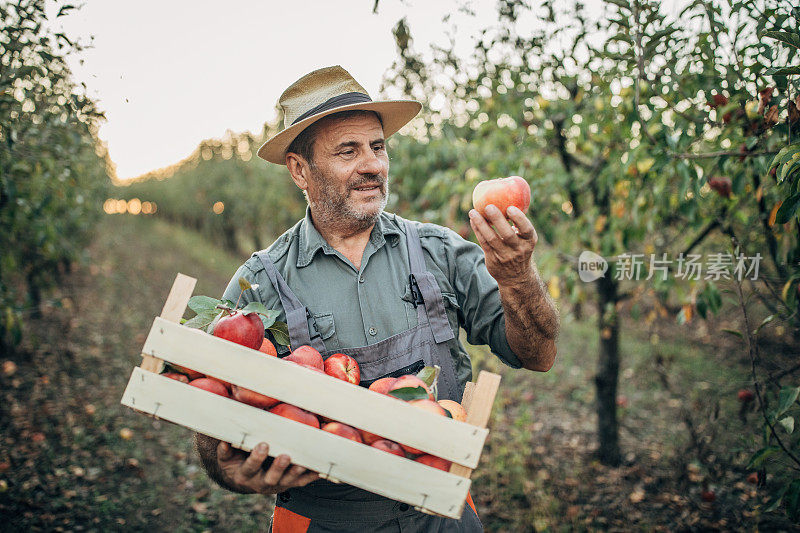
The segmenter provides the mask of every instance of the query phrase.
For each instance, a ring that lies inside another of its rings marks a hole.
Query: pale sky
[[[107,144],[119,178],[130,178],[175,163],[191,154],[203,139],[222,137],[226,130],[260,132],[264,123],[274,118],[274,107],[281,92],[299,77],[317,68],[341,63],[375,99],[383,75],[398,57],[391,30],[401,18],[406,16],[417,51],[428,52],[431,43],[448,44],[442,17],[452,12],[451,23],[457,23],[457,50],[463,56],[470,52],[479,30],[496,23],[496,0],[381,0],[377,16],[371,12],[375,0],[236,0],[228,2],[205,0],[139,0],[130,3],[117,0],[85,0],[82,8],[52,22],[53,27],[88,44],[93,35],[93,46],[71,62],[75,80],[86,84],[90,94],[105,112],[107,119],[98,133]],[[586,3],[595,15],[602,10],[602,1],[592,0]],[[475,16],[454,12],[461,5],[471,6]],[[55,13],[52,0],[48,0],[49,11]]]
[[[382,76],[397,57],[391,30],[400,18],[406,15],[417,50],[426,50],[432,40],[444,44],[442,17],[457,5],[456,1],[381,0],[378,15],[372,15],[373,0],[343,1],[266,1],[140,0],[131,3],[114,0],[88,0],[81,9],[54,21],[54,28],[63,28],[70,38],[79,37],[86,42],[94,35],[93,48],[82,52],[83,65],[71,62],[75,80],[84,83],[105,112],[108,121],[100,128],[100,137],[106,142],[120,178],[129,178],[174,163],[189,155],[203,139],[223,136],[226,130],[260,132],[263,123],[274,118],[274,107],[281,92],[296,79],[317,68],[341,63],[375,99]],[[494,0],[473,1],[478,17],[458,16],[461,39],[496,19]]]

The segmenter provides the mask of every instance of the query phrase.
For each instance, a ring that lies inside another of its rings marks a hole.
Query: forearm
[[[533,262],[528,277],[508,284],[499,283],[499,290],[505,318],[506,336],[510,347],[525,368],[538,371],[547,371],[553,366],[556,353],[555,341],[559,330],[559,319],[557,310],[545,287]]]
[[[220,441],[212,437],[195,432],[195,448],[200,458],[203,467],[210,478],[223,488],[237,493],[246,494],[252,492],[234,486],[231,482],[226,479],[217,459],[217,448]]]

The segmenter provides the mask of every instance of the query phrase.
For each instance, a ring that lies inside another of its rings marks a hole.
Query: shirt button
[[[375,336],[377,333],[377,331],[375,327],[370,327],[369,330],[369,334],[373,336]]]
[[[359,276],[359,280],[358,278],[359,283],[364,283],[365,280],[363,275]]]

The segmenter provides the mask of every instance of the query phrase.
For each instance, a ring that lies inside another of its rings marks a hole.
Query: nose
[[[380,157],[372,150],[368,150],[361,161],[358,170],[360,174],[381,174],[384,172],[386,164],[385,160]]]

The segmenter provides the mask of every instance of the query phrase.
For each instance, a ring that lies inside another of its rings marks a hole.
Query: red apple
[[[189,383],[189,378],[185,375],[180,373],[174,372],[169,372],[161,374],[161,375],[168,378],[183,382],[184,383]]]
[[[264,338],[260,347],[259,351],[268,355],[275,356],[277,357],[277,351],[275,347],[269,339]]]
[[[397,378],[389,388],[388,392],[403,388],[413,388],[422,387],[427,394],[430,400],[435,400],[430,390],[423,380],[414,375],[405,375]]]
[[[427,455],[422,455],[413,460],[417,462],[445,471],[449,471],[451,465],[451,461],[446,460],[442,458],[431,455],[425,454]]]
[[[728,198],[730,197],[732,190],[732,183],[730,178],[725,176],[713,176],[708,179],[708,183],[711,189],[717,192],[721,196]]]
[[[324,374],[323,370],[316,366],[307,364],[295,363],[296,364],[305,368],[307,368],[314,371],[318,373]]]
[[[706,502],[714,502],[716,498],[715,492],[712,490],[705,490],[701,492],[701,499]]]
[[[251,313],[246,315],[234,310],[232,314],[222,317],[217,323],[214,328],[213,335],[247,347],[253,349],[258,350],[263,342],[264,336],[264,330],[263,323],[257,313]]]
[[[234,384],[232,387],[232,398],[238,401],[262,409],[269,409],[281,402],[278,400]]]
[[[305,345],[297,348],[283,359],[286,360],[301,364],[314,366],[324,371],[324,364],[322,356],[317,350],[310,346]]]
[[[229,398],[230,396],[228,389],[222,382],[213,378],[209,378],[199,378],[189,382],[189,385]]]
[[[170,366],[176,370],[181,373],[186,374],[186,375],[190,381],[196,379],[204,377],[205,375],[201,373],[188,368],[177,365],[173,363],[170,363]]]
[[[483,181],[476,185],[472,195],[474,207],[482,216],[486,217],[485,209],[488,204],[494,204],[505,216],[508,207],[515,206],[525,213],[529,207],[531,194],[529,185],[522,177],[514,176],[510,177]]]
[[[358,429],[363,442],[370,445],[378,441],[383,440],[383,437],[374,434],[362,429]]]
[[[744,403],[748,403],[754,400],[755,396],[751,390],[747,389],[742,389],[738,391],[737,396],[739,400]]]
[[[381,394],[387,394],[391,387],[398,378],[392,377],[385,377],[377,380],[371,384],[368,388],[373,391],[377,392]]]
[[[289,404],[281,403],[269,409],[269,412],[313,427],[320,428],[319,421],[315,415],[298,407]]]
[[[406,457],[401,446],[395,442],[385,439],[379,439],[381,440],[374,441],[371,446],[387,452],[402,457]]]
[[[353,427],[334,421],[326,424],[320,428],[324,431],[332,433],[349,439],[361,443],[363,442],[358,431]]]
[[[759,481],[759,476],[757,472],[751,472],[746,478],[748,483],[755,485],[757,485]]]
[[[358,385],[360,381],[360,369],[355,359],[345,354],[338,353],[330,356],[324,362],[324,371],[327,375]]]
[[[728,104],[728,99],[725,95],[719,94],[712,94],[712,101],[708,102],[709,107],[713,109],[718,107],[723,106]]]

